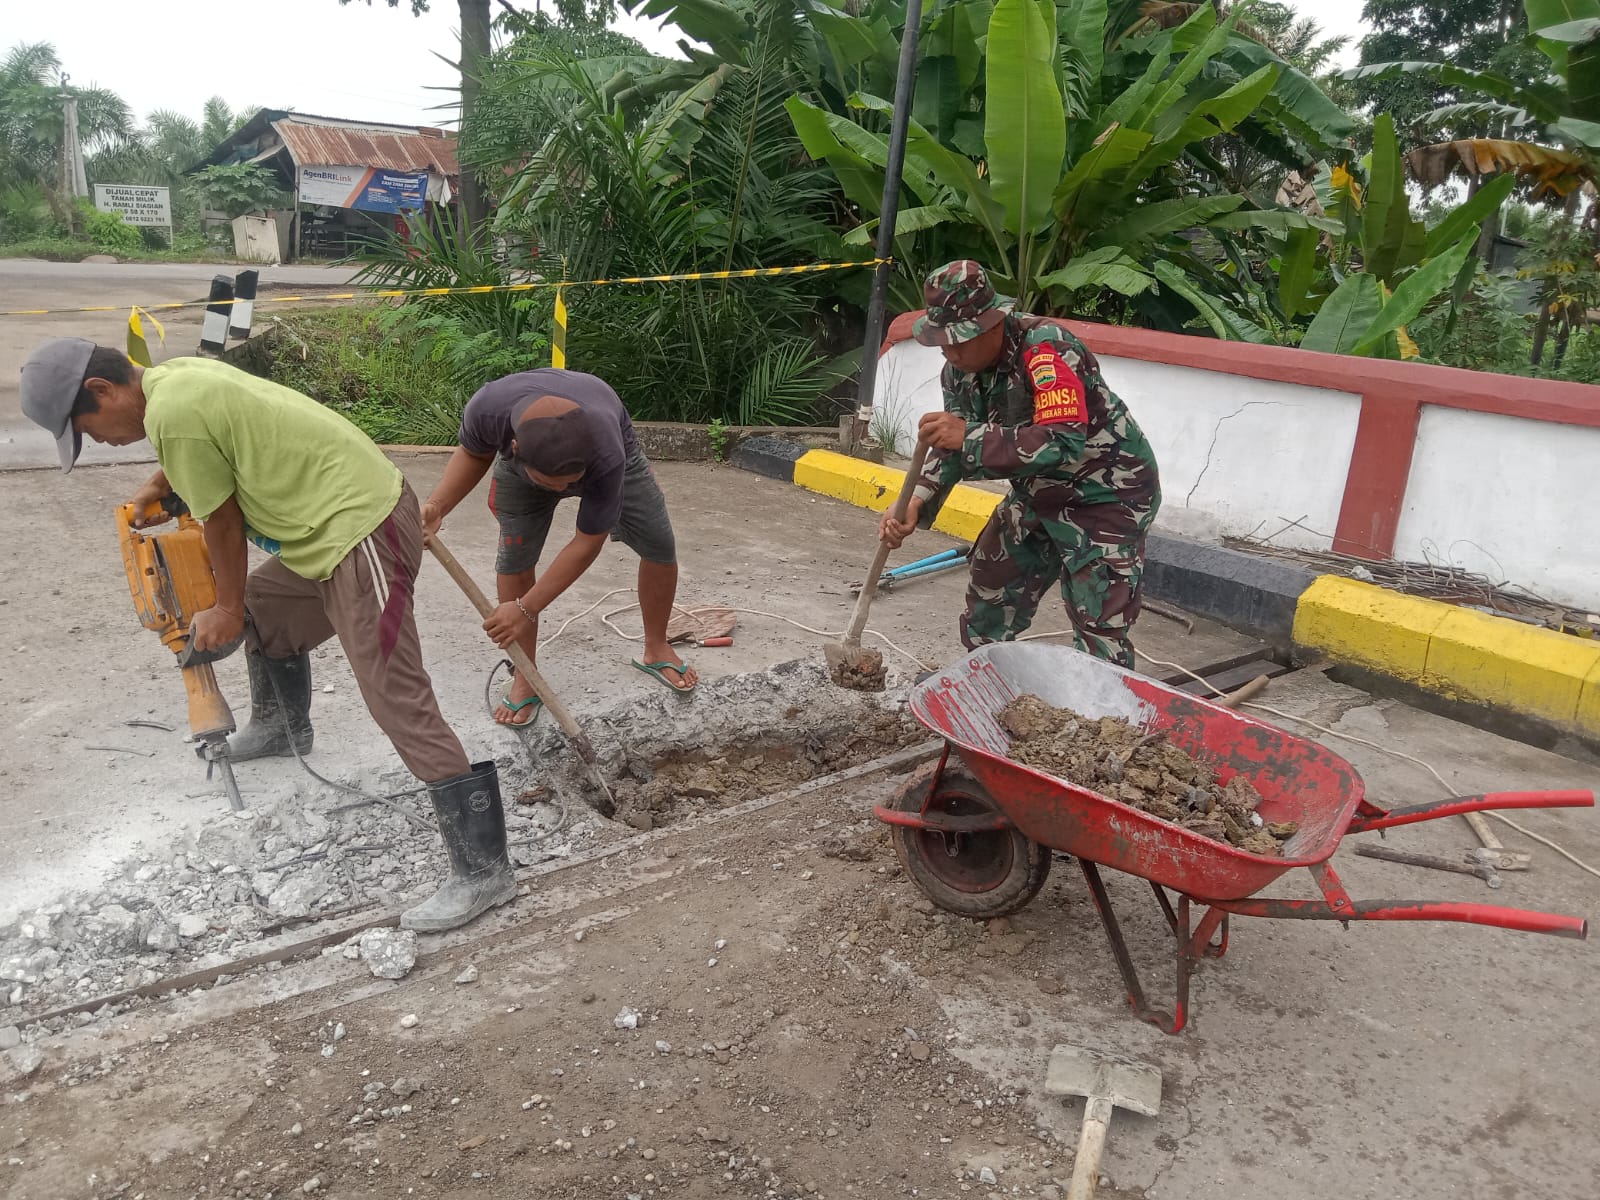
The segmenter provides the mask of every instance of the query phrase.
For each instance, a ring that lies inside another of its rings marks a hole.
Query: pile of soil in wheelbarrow
[[[1256,811],[1263,799],[1248,780],[1239,775],[1219,785],[1214,769],[1168,741],[1163,733],[1146,734],[1122,718],[1091,719],[1067,709],[1055,707],[1035,696],[1023,695],[1010,702],[996,716],[1011,738],[1010,759],[1056,776],[1213,839],[1262,856],[1282,856],[1281,843],[1297,832],[1295,822],[1265,823]]]

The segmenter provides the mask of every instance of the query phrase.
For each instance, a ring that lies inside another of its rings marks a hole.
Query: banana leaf
[[[1132,248],[1193,227],[1207,225],[1213,218],[1237,209],[1246,199],[1240,195],[1183,197],[1139,206],[1097,234],[1095,240],[1102,244]]]
[[[834,131],[832,115],[809,104],[798,96],[791,96],[784,102],[797,135],[809,156],[814,160],[827,162],[847,197],[864,211],[875,214],[880,210],[884,167],[882,163],[875,166],[866,156],[843,143]]]
[[[1482,222],[1499,209],[1516,185],[1516,176],[1507,172],[1485,185],[1473,196],[1447,214],[1428,234],[1424,249],[1424,256],[1431,259],[1446,248],[1455,244],[1470,228],[1481,227]]]
[[[1278,274],[1278,302],[1285,318],[1292,320],[1301,313],[1309,310],[1309,292],[1315,277],[1319,234],[1314,228],[1302,227],[1288,232],[1285,251],[1281,257]]]
[[[946,206],[932,205],[898,209],[895,224],[895,236],[899,237],[907,234],[923,231],[943,224],[968,222],[968,217],[962,210]],[[862,224],[845,235],[842,242],[849,246],[872,246],[879,219],[873,219]]]
[[[1214,298],[1201,292],[1180,268],[1165,259],[1156,259],[1151,268],[1163,286],[1189,302],[1218,338],[1262,344],[1270,343],[1273,339],[1269,333],[1254,323],[1230,311]]]
[[[1098,142],[1061,178],[1053,197],[1054,212],[1062,222],[1073,223],[1085,193],[1089,192],[1091,199],[1104,199],[1107,195],[1121,194],[1128,169],[1140,158],[1151,142],[1151,133],[1123,126],[1113,126],[1105,131]],[[1092,226],[1096,222],[1088,220],[1079,223]]]
[[[1028,236],[1049,218],[1051,192],[1060,179],[1066,139],[1064,107],[1054,73],[1054,41],[1035,0],[999,0],[988,27],[985,138],[989,150],[988,167],[994,196],[1004,210],[1006,228],[1015,235]]]
[[[1328,297],[1299,343],[1302,349],[1332,353],[1349,353],[1379,317],[1384,306],[1381,286],[1376,276],[1366,273],[1351,275]]]
[[[1115,247],[1107,247],[1078,256],[1065,268],[1040,277],[1035,285],[1041,292],[1056,289],[1071,292],[1092,288],[1105,288],[1127,297],[1137,296],[1154,286],[1155,280],[1141,265]]]
[[[1350,353],[1361,355],[1370,354],[1386,336],[1400,329],[1418,316],[1428,304],[1449,286],[1475,247],[1476,235],[1470,232],[1455,244],[1406,277],[1395,289],[1383,306],[1380,314],[1362,334]]]
[[[1079,0],[1057,11],[1061,42],[1076,51],[1076,60],[1083,72],[1082,89],[1092,94],[1097,91],[1103,73],[1107,0]]]

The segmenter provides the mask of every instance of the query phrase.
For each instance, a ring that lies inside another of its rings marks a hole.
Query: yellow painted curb
[[[1597,663],[1585,680],[1579,698],[1576,723],[1580,729],[1589,731],[1600,730],[1600,663]]]
[[[1452,608],[1339,576],[1321,576],[1301,595],[1296,608],[1293,630],[1294,643],[1340,662],[1356,665],[1413,683],[1421,683],[1427,664],[1428,647],[1432,634]]]
[[[1417,685],[1429,691],[1534,717],[1592,735],[1600,735],[1600,644],[1502,618],[1408,595],[1337,576],[1323,576],[1314,581],[1297,603],[1293,638],[1297,647]]]
[[[1557,632],[1469,610],[1452,608],[1435,632],[1429,646],[1426,687],[1570,726],[1578,722],[1580,697],[1588,677],[1600,666],[1600,645]],[[1593,727],[1600,731],[1600,720]]]
[[[824,450],[812,450],[795,462],[794,482],[801,487],[877,512],[885,511],[894,503],[904,478],[904,471]],[[956,485],[932,527],[936,530],[966,541],[975,541],[1001,499],[999,495],[963,485]]]
[[[884,511],[894,502],[905,472],[830,451],[814,450],[804,454],[795,463],[794,484],[875,511]]]

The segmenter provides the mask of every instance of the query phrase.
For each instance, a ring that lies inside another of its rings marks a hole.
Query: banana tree
[[[983,61],[985,97],[982,147],[972,156],[919,122],[911,127],[904,184],[914,201],[899,214],[897,237],[936,236],[942,253],[983,258],[1025,305],[1071,306],[1076,296],[1109,290],[1133,302],[1158,324],[1181,325],[1197,315],[1219,336],[1265,341],[1269,335],[1249,315],[1239,271],[1218,267],[1196,242],[1194,230],[1231,240],[1271,225],[1277,235],[1315,223],[1303,214],[1247,210],[1247,197],[1219,190],[1188,156],[1210,139],[1232,133],[1260,111],[1281,79],[1282,64],[1268,61],[1243,76],[1220,60],[1235,42],[1234,17],[1219,22],[1214,8],[1202,5],[1177,28],[1132,41],[1107,55],[1108,8],[1103,0],[1060,8],[1030,0],[998,0],[986,28]],[[870,127],[888,107],[880,97],[857,93],[846,116],[796,95],[787,104],[807,153],[830,164],[848,196],[868,215],[887,158],[884,137]],[[874,232],[870,217],[845,240],[864,245]]]
[[[1371,64],[1345,72],[1345,79],[1374,81],[1416,74],[1477,96],[1433,110],[1423,122],[1430,127],[1477,123],[1499,130],[1505,136],[1466,138],[1426,145],[1410,152],[1407,159],[1418,181],[1432,187],[1457,170],[1473,181],[1506,171],[1533,185],[1534,198],[1565,197],[1596,178],[1596,164],[1600,159],[1600,0],[1524,0],[1532,40],[1550,60],[1550,77],[1523,83],[1492,72],[1469,70],[1447,63],[1409,61]]]
[[[1315,272],[1299,269],[1293,276],[1293,293],[1283,296],[1284,307],[1299,312],[1317,305],[1316,316],[1300,341],[1301,348],[1374,357],[1415,358],[1418,350],[1404,328],[1448,290],[1457,302],[1470,285],[1477,265],[1472,255],[1484,220],[1496,212],[1515,183],[1509,174],[1483,188],[1430,229],[1412,214],[1392,118],[1382,113],[1374,123],[1374,146],[1363,181],[1349,167],[1334,168],[1327,186],[1328,210],[1340,229],[1328,267],[1337,286],[1319,302],[1314,300]],[[1280,288],[1290,288],[1291,273],[1280,274]]]

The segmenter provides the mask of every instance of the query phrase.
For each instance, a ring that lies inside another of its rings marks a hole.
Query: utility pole
[[[72,229],[76,232],[78,219],[73,201],[79,197],[88,197],[88,189],[78,130],[77,101],[75,95],[68,86],[69,78],[64,72],[61,77],[63,116],[60,186]]]
[[[492,52],[490,0],[458,0],[461,26],[461,129],[465,129],[475,107],[481,88],[481,76],[484,62]],[[487,245],[488,196],[471,169],[463,167],[461,174],[462,215],[461,230],[464,244]]]
[[[908,0],[901,42],[889,138],[886,172],[880,207],[876,247],[877,264],[873,276],[866,318],[866,330],[859,375],[858,404],[850,440],[852,450],[867,439],[872,422],[878,354],[884,330],[888,283],[892,268],[887,263],[893,253],[907,134],[916,81],[922,0]]]

